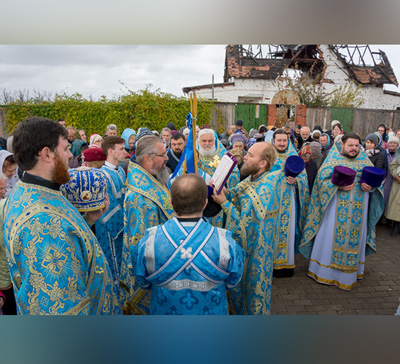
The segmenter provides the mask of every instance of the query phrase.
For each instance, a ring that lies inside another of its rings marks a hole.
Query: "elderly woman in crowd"
[[[236,134],[231,135],[230,139],[231,145],[230,149],[228,146],[227,150],[237,148],[243,151],[243,155],[246,155],[247,153],[247,144],[248,140],[244,134],[240,133],[236,133]]]
[[[95,147],[101,148],[101,145],[103,141],[103,139],[99,134],[95,133],[90,136],[90,142],[89,146],[90,148]]]

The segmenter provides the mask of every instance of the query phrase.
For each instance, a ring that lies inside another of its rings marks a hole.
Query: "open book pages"
[[[232,172],[234,168],[237,164],[237,161],[235,157],[234,157],[229,153],[228,153],[222,157],[219,164],[212,177],[213,182],[214,186],[216,189],[218,194],[219,194]]]

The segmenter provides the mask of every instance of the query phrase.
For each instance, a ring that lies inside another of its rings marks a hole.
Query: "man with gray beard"
[[[129,163],[127,179],[127,189],[124,204],[124,235],[122,251],[121,274],[121,280],[120,284],[123,289],[124,312],[128,314],[149,314],[150,292],[140,289],[135,281],[131,263],[130,247],[136,245],[143,236],[146,229],[162,224],[172,218],[173,210],[170,201],[170,193],[166,185],[169,178],[169,172],[166,166],[168,158],[165,146],[160,138],[152,135],[139,135],[136,148],[135,160]]]
[[[212,176],[218,166],[221,159],[227,152],[226,150],[220,142],[216,137],[216,133],[211,129],[202,129],[199,133],[198,139],[199,161],[199,168],[205,172]],[[239,171],[237,167],[235,167],[227,182],[227,188],[232,188],[236,186],[239,182]]]
[[[198,135],[199,165],[199,168],[212,177],[222,158],[227,152],[220,141],[216,137],[215,131],[211,129],[201,129]],[[240,181],[240,173],[238,167],[236,166],[226,182],[226,187],[229,189],[234,188]],[[211,218],[211,225],[218,227],[223,227],[224,216],[222,210],[217,215]]]

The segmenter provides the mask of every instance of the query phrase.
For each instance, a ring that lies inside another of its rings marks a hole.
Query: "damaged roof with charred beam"
[[[308,73],[309,76],[314,78],[319,74],[323,80],[324,71],[326,67],[323,54],[320,50],[318,45],[292,45],[282,44],[280,45],[228,45],[226,48],[224,82],[228,82],[232,78],[275,79],[284,73],[284,69],[293,68]],[[388,84],[393,84],[398,85],[394,72],[384,52],[372,52],[368,46],[329,45],[329,47],[343,64],[352,79],[358,83],[379,85]]]
[[[376,85],[391,84],[398,86],[398,82],[386,54],[381,50],[378,52],[373,52],[367,44],[363,46],[359,45],[349,46],[351,45],[330,45],[330,47],[342,62],[356,81],[362,84],[372,84]]]
[[[259,45],[255,46],[251,45],[246,46],[242,45],[228,45],[226,48],[224,82],[228,82],[231,77],[238,78],[271,79],[276,79],[287,68],[295,68],[302,71],[308,72],[314,77],[323,70],[324,63],[321,57],[321,53],[316,45]],[[257,48],[253,51],[253,47]]]

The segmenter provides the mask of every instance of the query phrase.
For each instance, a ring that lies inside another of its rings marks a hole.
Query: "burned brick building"
[[[282,89],[279,85],[291,72],[300,72],[312,79],[316,79],[328,93],[343,85],[352,84],[355,88],[361,84],[360,95],[363,100],[361,108],[394,110],[400,107],[400,93],[384,90],[384,84],[399,85],[394,72],[384,51],[373,52],[368,45],[227,45],[226,50],[224,77],[224,82],[220,83],[187,87],[183,88],[183,92],[187,94],[193,91],[200,97],[216,100],[220,102],[270,104],[298,104],[299,101],[295,94]]]

